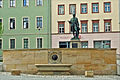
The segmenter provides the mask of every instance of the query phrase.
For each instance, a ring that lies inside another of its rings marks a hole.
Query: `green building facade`
[[[7,49],[28,49],[45,48],[51,48],[51,37],[50,20],[50,1],[52,0],[0,0],[0,24],[2,25],[2,29],[3,33],[1,33],[0,44],[1,52],[0,52],[2,55],[2,50]]]

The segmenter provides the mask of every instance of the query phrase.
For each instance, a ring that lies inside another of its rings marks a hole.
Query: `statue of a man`
[[[73,14],[73,18],[70,18],[72,19],[68,22],[72,25],[71,26],[74,38],[73,36],[73,39],[80,39],[78,38],[79,34],[79,29],[80,31],[78,19],[79,18],[75,17],[75,14]]]

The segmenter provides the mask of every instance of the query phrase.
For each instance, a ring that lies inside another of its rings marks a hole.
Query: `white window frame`
[[[11,49],[11,45],[10,41],[11,39],[15,39],[15,48],[12,49],[16,49],[16,38],[9,38],[9,49]]]
[[[36,37],[36,48],[38,49],[42,49],[40,48],[37,47],[38,42],[37,44],[37,39],[41,38],[42,40],[42,47],[43,49],[43,40],[44,42],[43,37]]]
[[[22,39],[22,48],[25,49],[30,49],[30,39],[27,37],[23,38]],[[24,39],[28,39],[28,48],[24,48]]]

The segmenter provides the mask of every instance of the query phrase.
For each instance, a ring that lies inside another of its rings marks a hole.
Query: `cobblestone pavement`
[[[92,78],[88,77],[83,76],[85,75],[79,76],[75,75],[65,76],[60,76],[56,75],[52,76],[46,76],[42,75],[44,76],[40,75],[34,75],[22,74],[19,76],[14,76],[12,75],[8,72],[0,72],[0,80],[120,80],[120,76],[114,75],[108,75],[100,76],[96,75]]]

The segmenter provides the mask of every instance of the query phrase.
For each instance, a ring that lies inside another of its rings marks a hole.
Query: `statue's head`
[[[73,18],[74,17],[77,15],[73,14]]]

